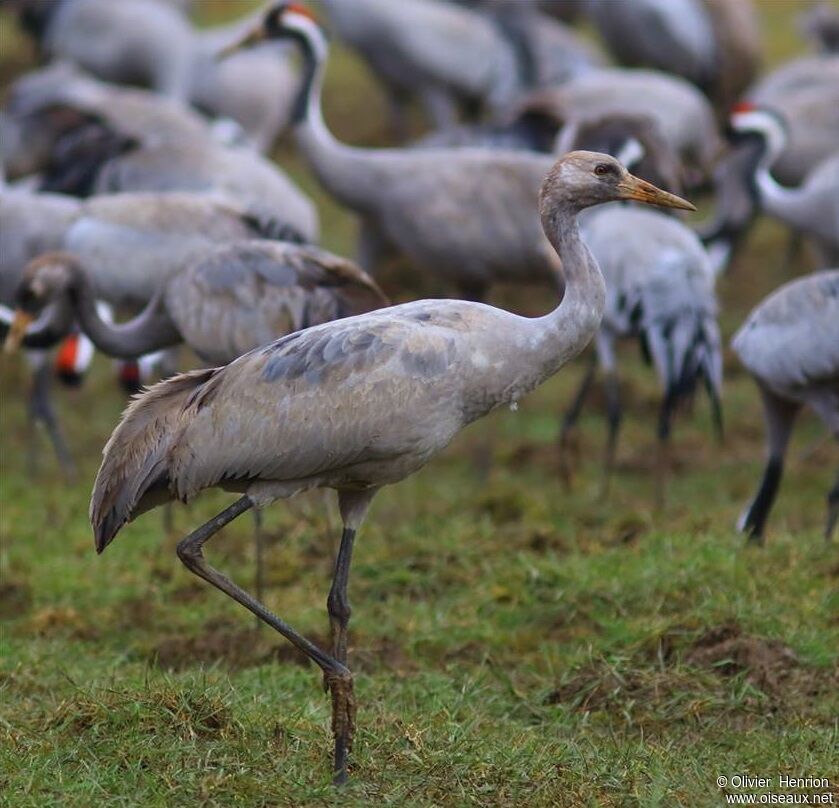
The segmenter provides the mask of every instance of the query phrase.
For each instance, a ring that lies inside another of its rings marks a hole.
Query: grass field
[[[158,513],[145,514],[97,558],[85,512],[102,445],[125,405],[101,356],[83,389],[58,393],[63,420],[81,469],[77,483],[63,481],[44,442],[37,479],[25,475],[26,425],[20,393],[27,379],[22,360],[0,357],[0,537],[0,806],[510,805],[713,806],[725,804],[716,778],[723,775],[830,777],[833,800],[839,800],[839,595],[839,553],[821,540],[825,495],[835,469],[837,453],[814,418],[803,418],[791,451],[789,468],[763,549],[746,548],[732,526],[760,476],[763,431],[756,391],[731,356],[726,356],[725,442],[714,442],[704,401],[677,421],[674,472],[664,509],[656,510],[653,482],[655,380],[629,344],[622,355],[628,415],[609,501],[598,498],[604,415],[595,405],[580,423],[580,471],[570,493],[559,484],[555,445],[558,416],[583,371],[579,361],[523,402],[518,412],[500,411],[472,427],[422,473],[379,495],[358,542],[350,585],[352,605],[350,664],[356,672],[359,719],[350,786],[339,794],[330,786],[328,708],[317,671],[268,630],[254,631],[251,615],[183,570],[173,551],[178,538],[231,501],[215,491],[176,511],[176,532],[166,536]],[[334,502],[319,493],[267,510],[269,606],[309,636],[322,641],[328,631],[324,605],[340,530]],[[729,337],[751,307],[782,280],[783,231],[764,222],[753,232],[747,251],[719,288],[724,334]],[[328,118],[342,138],[378,143],[381,100],[357,63],[341,52],[330,70]],[[242,518],[211,545],[208,557],[242,583],[254,576],[249,522]],[[278,157],[320,202],[327,246],[351,254],[353,221],[326,198],[284,146]],[[797,2],[761,2],[770,64],[802,50],[791,26]],[[4,19],[0,25],[5,80],[27,65],[28,53]],[[502,289],[496,299],[538,312],[545,295],[516,296]],[[492,468],[480,475],[475,459],[486,445],[492,447]],[[218,19],[237,11],[230,1],[208,6]]]

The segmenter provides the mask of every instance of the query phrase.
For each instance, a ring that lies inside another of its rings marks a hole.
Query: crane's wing
[[[839,382],[839,269],[800,278],[779,288],[755,309],[735,336],[732,344],[742,362],[751,373],[772,386],[797,388],[816,384],[834,384]]]
[[[193,392],[183,408],[182,428],[172,441],[168,470],[172,491],[185,500],[204,488],[230,480],[298,481],[327,476],[330,482],[344,480],[364,484],[364,465],[396,463],[393,469],[376,477],[379,483],[391,472],[396,480],[418,467],[433,453],[447,444],[465,421],[458,385],[453,383],[457,353],[456,331],[466,329],[454,306],[446,307],[452,314],[440,314],[435,303],[410,304],[318,326],[288,336],[249,353],[221,369]],[[429,323],[431,307],[435,307],[434,324]]]
[[[284,243],[245,241],[215,248],[171,279],[166,288],[166,306],[186,342],[207,362],[226,363],[252,349],[300,329],[387,306],[388,301],[373,280],[354,264],[317,248]]]

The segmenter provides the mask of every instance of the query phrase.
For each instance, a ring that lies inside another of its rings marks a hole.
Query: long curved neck
[[[565,291],[560,304],[549,314],[531,321],[535,335],[535,363],[541,376],[540,381],[552,375],[563,365],[584,350],[598,330],[604,313],[606,288],[603,276],[594,258],[582,240],[577,220],[578,207],[570,201],[545,208],[542,212],[543,227],[548,238],[561,259],[565,281]]]
[[[755,170],[754,179],[761,206],[766,212],[791,224],[805,224],[809,211],[801,209],[802,195],[799,190],[784,187],[774,178],[771,172],[772,167],[780,157],[782,152],[782,145],[775,142],[774,138],[767,138],[765,147]]]
[[[295,137],[299,147],[306,157],[319,180],[331,194],[347,205],[357,208],[364,208],[377,198],[378,183],[374,173],[367,168],[371,157],[370,150],[353,147],[339,142],[328,129],[322,114],[322,91],[328,52],[326,40],[313,23],[312,30],[298,32],[296,38],[302,50],[303,66],[303,76],[294,111]]]
[[[155,296],[138,316],[123,324],[113,324],[102,319],[97,308],[94,293],[88,277],[79,266],[72,264],[67,268],[71,275],[65,298],[78,319],[82,329],[100,351],[115,358],[124,359],[135,359],[144,354],[177,344],[183,340],[169,317],[162,308],[160,295]]]

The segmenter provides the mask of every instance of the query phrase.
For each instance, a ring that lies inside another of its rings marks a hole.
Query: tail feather
[[[722,379],[722,364],[721,341],[718,325],[712,313],[699,311],[692,317],[682,316],[663,323],[658,323],[646,330],[644,337],[665,388],[666,418],[668,422],[673,410],[685,399],[690,399],[699,383],[703,383],[709,395],[716,430],[721,433],[722,421],[720,403]]]
[[[95,537],[96,551],[101,553],[123,526],[141,513],[172,498],[169,488],[168,453],[173,444],[182,411],[188,398],[214,375],[216,369],[203,369],[177,375],[155,385],[133,399],[103,450],[103,461],[97,474],[91,498],[89,514]]]

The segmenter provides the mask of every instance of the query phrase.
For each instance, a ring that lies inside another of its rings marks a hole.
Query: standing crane
[[[559,160],[545,178],[539,199],[543,229],[562,262],[567,287],[560,305],[544,317],[526,318],[480,303],[455,300],[423,300],[310,328],[248,353],[225,367],[179,375],[157,385],[132,402],[107,444],[92,494],[90,513],[98,553],[104,551],[127,521],[171,498],[187,501],[206,488],[218,487],[242,493],[237,501],[178,543],[178,556],[190,571],[217,587],[288,639],[321,669],[331,696],[335,781],[344,783],[354,730],[356,706],[352,674],[347,665],[347,631],[350,615],[347,585],[355,535],[378,489],[415,473],[448,444],[462,428],[500,406],[513,405],[581,351],[596,333],[604,309],[605,289],[602,275],[579,235],[575,216],[582,208],[621,198],[691,210],[691,204],[634,177],[610,156],[578,151]],[[218,530],[249,509],[314,488],[336,489],[343,523],[343,533],[327,605],[332,633],[332,652],[322,651],[204,559],[203,546]],[[319,30],[309,15],[282,2],[269,13],[270,26],[291,36],[318,36]]]
[[[786,62],[764,76],[746,93],[744,100],[760,108],[767,108],[782,118],[788,130],[782,153],[773,168],[773,175],[783,184],[796,185],[800,184],[814,167],[836,151],[839,140],[839,54],[823,54],[800,57]]]
[[[400,254],[415,268],[456,287],[460,296],[473,300],[482,299],[492,283],[503,280],[521,283],[549,283],[561,288],[561,276],[556,258],[539,225],[538,194],[541,181],[554,162],[551,156],[518,151],[452,148],[428,150],[390,148],[376,149],[352,147],[338,142],[325,125],[321,110],[321,92],[328,47],[323,31],[313,20],[304,28],[289,31],[278,23],[279,12],[268,12],[262,24],[225,50],[224,55],[269,39],[291,39],[301,47],[304,62],[302,88],[295,107],[295,134],[300,147],[319,180],[334,198],[358,214],[362,222],[358,259],[365,270],[372,272],[384,255]]]
[[[560,437],[560,451],[567,477],[570,436],[591,385],[597,366],[602,371],[607,408],[608,433],[604,461],[604,493],[607,489],[614,464],[618,433],[622,417],[615,345],[619,339],[638,337],[645,357],[654,365],[664,390],[658,418],[659,460],[657,493],[663,495],[669,461],[669,441],[673,413],[681,402],[691,397],[699,384],[706,386],[718,432],[722,429],[720,398],[722,378],[721,338],[716,320],[715,280],[710,261],[697,236],[685,225],[671,216],[634,206],[610,205],[586,212],[581,218],[581,233],[606,279],[606,301],[603,321],[594,342],[595,350],[578,392],[563,420]]]
[[[740,107],[731,118],[732,128],[741,135],[750,133],[761,139],[763,148],[760,158],[756,162],[753,175],[748,179],[755,192],[760,208],[813,240],[820,254],[821,266],[829,266],[839,262],[839,149],[816,165],[798,188],[785,188],[772,176],[770,168],[782,153],[787,138],[783,121],[771,112],[750,107]]]
[[[390,303],[373,281],[354,264],[315,247],[251,239],[204,249],[192,260],[163,280],[143,312],[129,322],[116,325],[99,315],[93,278],[74,254],[56,252],[46,253],[30,262],[16,294],[17,309],[6,342],[6,351],[13,351],[25,339],[46,347],[61,338],[76,319],[98,349],[110,356],[130,360],[184,342],[206,363],[225,364],[252,349],[300,329],[380,308]],[[258,517],[255,524],[256,594],[261,600],[264,577],[262,526]],[[29,325],[41,314],[35,333],[26,331]]]
[[[766,523],[782,478],[785,456],[796,417],[803,406],[808,406],[822,419],[835,438],[839,441],[839,268],[795,279],[780,287],[756,307],[733,338],[732,345],[740,360],[756,381],[761,395],[767,432],[767,458],[762,480],[755,496],[738,523],[739,530],[747,534],[749,542],[762,544]],[[829,540],[839,517],[839,474],[827,498],[828,512],[824,537]]]

